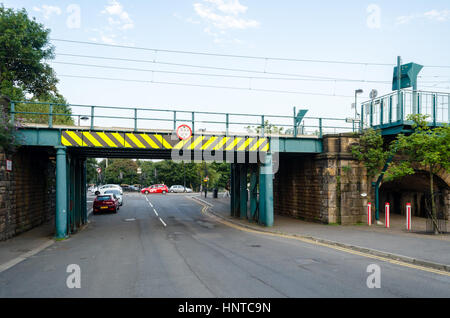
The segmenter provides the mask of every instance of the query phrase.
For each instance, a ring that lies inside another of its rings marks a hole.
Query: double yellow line
[[[306,243],[320,246],[329,248],[343,252],[360,256],[368,258],[375,259],[385,262],[401,266],[423,271],[450,277],[450,272],[436,269],[429,267],[418,265],[412,264],[404,261],[396,260],[389,258],[354,250],[350,248],[342,247],[327,243],[317,241],[313,239],[291,235],[251,229],[247,227],[241,226],[231,222],[225,220],[213,214],[206,212],[210,207],[198,200],[193,200],[203,206],[201,212],[206,215],[213,218],[220,223],[235,229],[246,232],[256,234],[270,236],[274,237],[278,237],[300,241]]]

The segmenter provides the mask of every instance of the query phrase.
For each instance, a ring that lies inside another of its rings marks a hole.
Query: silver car
[[[174,193],[185,193],[183,192],[189,193],[193,192],[192,189],[191,189],[187,187],[185,188],[184,186],[180,185],[173,185],[169,188],[169,192]]]
[[[120,206],[124,205],[123,204],[123,195],[121,194],[119,189],[115,188],[108,188],[101,191],[101,194],[114,194],[117,198]]]

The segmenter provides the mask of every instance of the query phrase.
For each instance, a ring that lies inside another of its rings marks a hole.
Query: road
[[[118,214],[89,215],[90,223],[85,229],[64,241],[57,242],[50,247],[0,274],[0,297],[450,297],[450,277],[375,260],[325,247],[284,238],[252,233],[229,227],[202,213],[202,206],[184,194],[146,195],[135,194],[125,194],[124,203]],[[78,264],[81,270],[81,288],[69,289],[66,284],[68,274],[66,270],[69,264]],[[366,282],[368,276],[367,267],[371,264],[378,264],[381,270],[380,288],[368,288]]]

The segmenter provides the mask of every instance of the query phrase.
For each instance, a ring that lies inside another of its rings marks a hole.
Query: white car
[[[102,186],[98,189],[101,193],[102,191],[102,190],[114,188],[119,190],[121,195],[123,195],[123,191],[122,187],[118,186],[120,185],[111,184],[107,184]]]
[[[101,195],[106,194],[115,195],[118,200],[120,206],[124,205],[123,204],[123,194],[120,193],[119,189],[115,188],[107,188],[100,190],[100,192]]]
[[[180,185],[173,185],[169,188],[169,192],[176,193],[184,193],[182,192],[191,193],[192,191],[193,190],[187,187],[185,188],[184,186]]]

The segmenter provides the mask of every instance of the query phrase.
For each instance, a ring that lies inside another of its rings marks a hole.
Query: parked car
[[[94,194],[98,191],[98,187],[97,186],[93,186],[89,188],[89,191],[93,194]]]
[[[134,192],[139,191],[139,188],[133,185],[130,185],[123,188],[124,191]]]
[[[106,190],[102,190],[101,193],[102,194],[114,194],[118,200],[119,201],[119,205],[122,206],[123,204],[123,196],[120,192],[119,189],[113,188],[107,188]]]
[[[194,191],[191,188],[185,187],[181,185],[173,185],[169,188],[169,192],[176,193],[185,193],[183,192],[190,193]]]
[[[103,212],[111,212],[116,213],[120,209],[119,205],[119,201],[115,194],[99,194],[101,195],[97,195],[93,203],[93,213],[95,214]]]
[[[141,193],[145,194],[154,193],[161,193],[165,194],[165,193],[169,192],[169,190],[167,186],[163,184],[155,184],[157,185],[152,185],[146,188],[141,189]]]
[[[104,190],[108,189],[113,188],[119,189],[121,195],[122,194],[123,196],[123,190],[121,186],[113,184],[108,184],[101,186],[98,188],[98,192],[102,193],[102,190]]]

